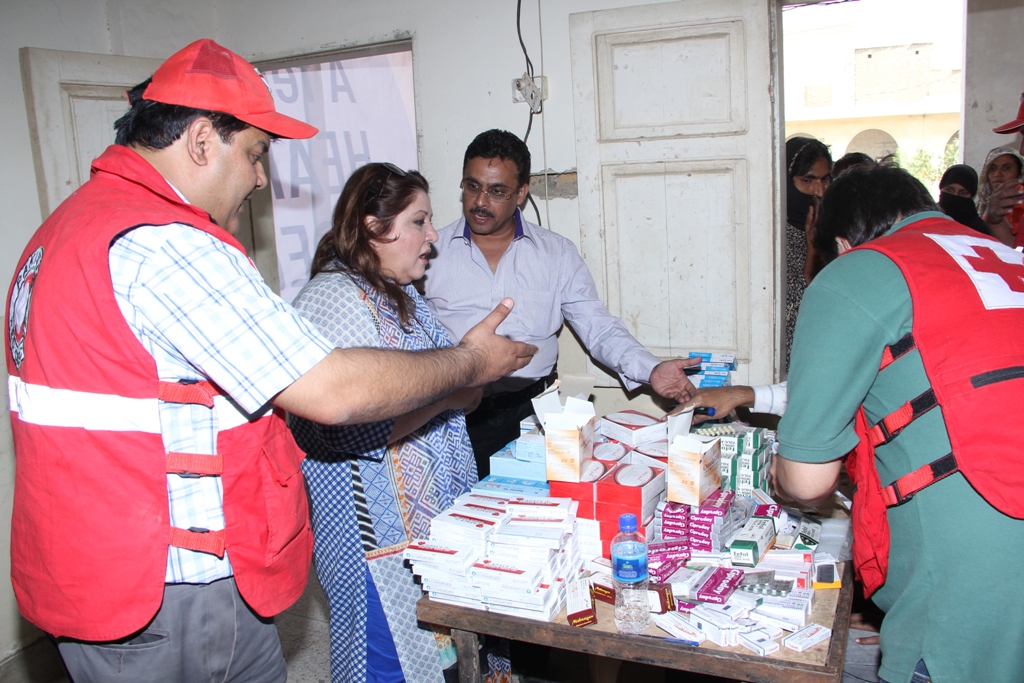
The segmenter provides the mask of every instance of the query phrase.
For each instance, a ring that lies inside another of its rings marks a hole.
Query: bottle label
[[[646,546],[639,543],[623,543],[612,546],[612,566],[614,579],[625,582],[637,582],[646,579],[648,575]],[[619,547],[621,546],[636,546],[634,547]]]

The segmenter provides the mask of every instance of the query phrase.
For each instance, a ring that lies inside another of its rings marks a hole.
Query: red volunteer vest
[[[856,488],[853,511],[855,565],[868,596],[884,583],[888,564],[889,536],[886,508],[908,501],[917,491],[957,471],[996,509],[1015,518],[1024,518],[1024,465],[1007,454],[1006,448],[1017,448],[1024,437],[1024,421],[1014,420],[994,430],[990,418],[992,406],[1024,406],[1024,255],[1000,243],[945,218],[925,218],[860,247],[883,253],[899,267],[908,284],[913,304],[913,334],[884,351],[881,370],[901,355],[917,347],[932,388],[869,428],[863,409],[859,412],[856,425],[861,441],[846,463]],[[897,437],[905,426],[935,405],[941,406],[952,452],[882,488],[874,458],[875,447]]]
[[[12,528],[12,578],[20,612],[50,634],[88,640],[115,640],[145,627],[161,606],[169,545],[229,555],[239,591],[249,605],[264,617],[283,611],[300,596],[306,583],[312,545],[303,479],[299,471],[302,455],[277,411],[249,421],[206,384],[188,385],[158,381],[155,362],[128,327],[115,299],[110,279],[107,249],[115,237],[140,225],[189,224],[241,250],[241,245],[200,210],[184,203],[149,163],[126,147],[112,146],[93,163],[92,178],[59,207],[35,233],[21,257],[8,299],[6,353],[14,444],[17,461]],[[170,528],[166,473],[184,471],[222,476],[226,528],[217,534]],[[165,453],[158,418],[158,400],[216,405],[218,424],[217,457]]]

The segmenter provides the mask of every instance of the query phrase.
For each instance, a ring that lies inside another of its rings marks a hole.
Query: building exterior
[[[938,3],[951,6],[937,9],[947,13],[940,32],[928,41],[887,44],[895,17],[887,16],[878,2],[855,3],[845,6],[799,8],[784,12],[785,97],[786,137],[801,135],[816,137],[831,146],[834,159],[850,152],[863,152],[877,159],[895,153],[900,163],[932,188],[947,166],[958,161],[962,97],[962,50],[951,50],[944,40],[951,30],[963,34],[963,3]],[[927,21],[902,34],[909,39],[928,37]]]

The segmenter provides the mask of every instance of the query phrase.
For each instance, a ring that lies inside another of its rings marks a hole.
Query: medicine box
[[[584,463],[592,458],[597,419],[592,402],[569,396],[562,404],[555,386],[532,400],[536,413],[540,418],[544,429],[546,454],[546,477],[548,481],[580,482]]]
[[[512,450],[504,449],[490,457],[490,473],[497,476],[525,479],[539,481],[546,479],[546,464],[543,458],[539,461],[518,458],[514,456]]]
[[[666,423],[646,414],[631,410],[625,410],[607,415],[601,419],[601,433],[605,438],[614,440],[633,448],[639,445],[652,442],[666,440]]]
[[[719,438],[691,436],[677,436],[670,446],[669,457],[669,467],[666,474],[667,482],[667,497],[669,501],[693,505],[698,505],[720,487],[721,475],[719,465],[721,456]]]

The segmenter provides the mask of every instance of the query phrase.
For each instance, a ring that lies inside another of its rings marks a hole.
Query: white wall
[[[1024,0],[968,0],[966,62],[964,75],[965,93],[965,121],[963,126],[962,147],[964,163],[974,166],[982,174],[981,166],[989,150],[995,147],[1007,145],[1017,148],[1021,141],[1020,135],[1001,135],[993,133],[991,129],[1015,118],[1024,83]]]

